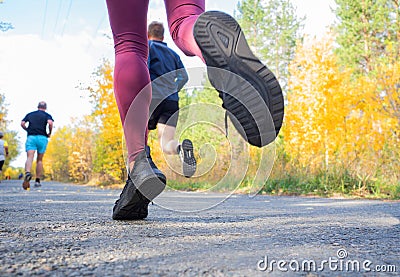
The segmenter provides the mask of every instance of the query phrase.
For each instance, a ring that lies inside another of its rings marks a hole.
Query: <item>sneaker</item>
[[[150,201],[140,193],[134,185],[129,175],[128,178],[122,192],[121,191],[120,197],[115,203],[113,209],[113,213],[112,218],[115,220],[134,220],[143,219],[148,216],[148,206]]]
[[[30,188],[30,181],[32,178],[32,176],[28,171],[25,175],[24,180],[22,186],[24,190],[29,190]]]
[[[196,170],[197,165],[196,160],[194,156],[193,146],[192,142],[188,139],[184,139],[182,143],[178,149],[178,153],[181,159],[182,163],[183,173],[186,178],[189,178],[193,176]]]
[[[267,145],[275,139],[279,132],[282,125],[284,114],[284,101],[282,91],[278,81],[274,75],[251,51],[238,23],[230,15],[217,11],[209,11],[200,15],[195,23],[193,31],[194,37],[201,51],[207,66],[207,71],[210,82],[217,90],[229,117],[235,127],[244,139],[254,146],[261,147]]]
[[[148,213],[148,204],[164,190],[166,183],[166,177],[157,167],[153,168],[150,164],[145,151],[142,151],[136,158],[134,167],[130,173],[125,186],[114,206],[112,218],[115,220],[134,220],[147,218]]]
[[[37,187],[41,187],[41,183],[37,181],[35,181],[34,186],[34,187],[39,188]]]
[[[159,174],[163,174],[157,167],[153,161],[151,155],[151,150],[149,146],[145,146],[146,156],[150,165],[153,170],[154,174],[159,175]]]

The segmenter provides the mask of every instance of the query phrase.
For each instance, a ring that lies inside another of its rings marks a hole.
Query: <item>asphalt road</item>
[[[198,194],[194,197],[171,192],[164,192],[157,203],[149,207],[149,218],[141,221],[112,221],[111,211],[120,191],[57,183],[44,183],[42,188],[23,191],[19,181],[1,181],[0,189],[0,276],[204,276],[400,276],[400,202],[393,202],[293,197],[284,197],[233,195],[219,204],[219,194]]]

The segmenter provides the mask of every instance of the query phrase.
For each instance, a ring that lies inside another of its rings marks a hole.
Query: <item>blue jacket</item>
[[[174,101],[179,101],[178,93],[186,83],[188,80],[188,76],[183,64],[180,59],[179,55],[167,46],[167,44],[161,41],[149,40],[149,48],[148,65],[151,81],[152,79],[152,99],[166,99]]]

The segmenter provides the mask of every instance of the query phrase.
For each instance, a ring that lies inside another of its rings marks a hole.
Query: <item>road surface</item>
[[[59,183],[44,182],[41,188],[23,192],[20,181],[10,181],[0,182],[0,276],[204,276],[400,276],[400,202],[333,199],[298,197],[285,197],[234,195],[216,205],[219,194],[196,194],[197,198],[185,197],[175,192],[163,192],[159,202],[149,207],[149,218],[141,221],[112,221],[111,211],[120,191]],[[200,205],[198,210],[193,209],[196,205]]]

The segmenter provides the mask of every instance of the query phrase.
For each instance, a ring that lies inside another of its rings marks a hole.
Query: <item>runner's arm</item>
[[[21,121],[21,127],[26,131],[27,131],[26,122],[27,121]]]
[[[48,121],[48,127],[49,131],[47,135],[49,137],[50,137],[52,132],[53,126],[53,120],[49,119],[48,119],[47,123]]]

